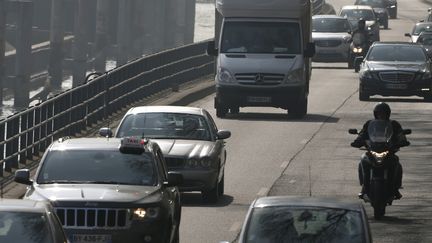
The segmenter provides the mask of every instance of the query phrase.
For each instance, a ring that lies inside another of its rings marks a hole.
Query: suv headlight
[[[130,209],[129,215],[130,214],[131,215],[131,219],[134,220],[143,220],[151,218],[153,219],[158,217],[159,215],[159,211],[160,211],[159,207],[151,207],[147,208],[138,208]]]
[[[223,68],[219,68],[217,74],[217,80],[218,80],[222,83],[230,83],[234,82],[234,78],[233,77],[229,71]]]

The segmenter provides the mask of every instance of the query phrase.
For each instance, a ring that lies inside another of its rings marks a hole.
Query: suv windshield
[[[315,32],[332,32],[336,33],[341,32],[347,32],[351,31],[351,27],[348,20],[347,19],[343,19],[323,18],[314,18],[312,24],[312,31]]]
[[[221,53],[263,53],[286,54],[301,54],[301,37],[298,23],[282,22],[250,22],[228,21],[224,23],[224,29],[221,41]]]
[[[369,61],[387,61],[391,62],[395,61],[406,62],[426,62],[426,56],[421,46],[417,46],[391,45],[378,45],[371,48],[366,58]]]
[[[41,184],[48,183],[84,183],[107,184],[147,185],[152,186],[157,183],[154,160],[151,154],[144,153],[142,154],[125,154],[118,151],[102,150],[56,150],[49,152],[44,160],[43,165],[38,175],[37,183]]]
[[[0,211],[0,242],[15,242],[38,243],[52,243],[52,237],[50,233],[49,224],[47,217],[43,213],[21,212],[8,212]]]
[[[115,137],[138,136],[143,136],[147,138],[172,139],[180,139],[203,140],[211,141],[211,135],[207,121],[203,116],[197,115],[178,113],[139,113],[137,114],[132,114],[125,117],[120,126]]]
[[[250,243],[257,243],[264,242],[268,243],[291,242],[326,242],[330,243],[343,242],[359,243],[364,241],[365,234],[361,216],[359,212],[341,209],[305,207],[297,207],[280,206],[274,207],[255,208],[252,213],[247,229],[245,242]]]

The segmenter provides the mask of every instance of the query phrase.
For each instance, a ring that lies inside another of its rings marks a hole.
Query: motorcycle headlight
[[[219,68],[217,74],[217,80],[218,80],[223,83],[230,83],[234,82],[234,79],[230,72],[228,70],[221,68]]]
[[[353,50],[354,53],[360,53],[364,50],[360,47],[354,47]]]
[[[159,208],[157,207],[151,207],[147,208],[138,208],[130,209],[130,213],[132,221],[133,220],[142,220],[152,218],[157,218],[159,215]]]

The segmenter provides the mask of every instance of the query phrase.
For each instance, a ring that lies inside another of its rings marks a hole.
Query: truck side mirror
[[[207,42],[207,49],[206,51],[207,55],[212,56],[217,56],[218,54],[218,50],[215,46],[215,42],[214,40]]]
[[[312,57],[315,55],[315,43],[311,42],[309,43],[307,43],[306,48],[304,51],[304,56],[307,57],[311,58]]]

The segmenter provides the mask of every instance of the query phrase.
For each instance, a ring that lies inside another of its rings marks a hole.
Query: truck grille
[[[379,75],[380,79],[385,82],[396,83],[404,83],[413,81],[415,77],[415,75],[414,73],[406,72],[380,72]]]
[[[236,80],[241,84],[250,85],[278,85],[282,83],[284,79],[285,75],[284,74],[264,73],[240,73],[235,75]]]
[[[316,46],[323,47],[336,47],[342,44],[342,40],[314,40]]]
[[[166,160],[167,167],[172,168],[181,167],[179,168],[184,167],[185,163],[185,159],[181,158],[173,158],[165,157],[165,162]]]
[[[128,218],[128,209],[85,208],[56,208],[56,212],[64,228],[76,228],[109,229],[118,229],[127,228],[130,226]]]

